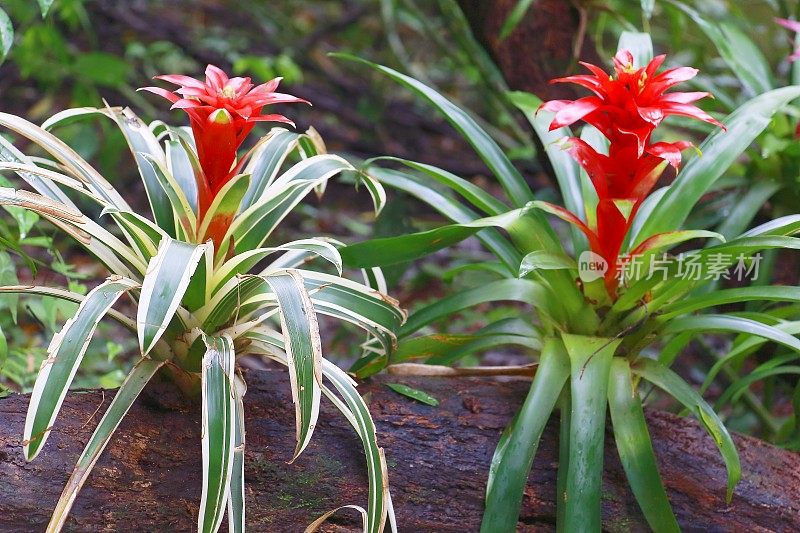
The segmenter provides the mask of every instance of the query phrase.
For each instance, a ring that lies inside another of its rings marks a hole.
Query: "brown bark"
[[[524,398],[529,382],[522,380],[503,382],[487,378],[404,378],[394,376],[375,378],[361,386],[377,423],[380,442],[386,451],[394,503],[401,531],[477,531],[482,514],[484,485],[491,456],[500,433]],[[68,531],[191,531],[195,525],[201,482],[198,407],[184,403],[164,385],[151,386],[127,416],[78,498],[67,526]],[[246,474],[247,520],[250,531],[300,531],[321,512],[345,503],[366,504],[365,472],[360,445],[343,418],[325,404],[311,445],[294,465],[286,464],[294,447],[294,416],[286,372],[274,370],[248,372]],[[743,478],[730,505],[725,504],[725,470],[713,442],[696,422],[660,412],[649,412],[648,420],[660,466],[675,511],[684,529],[714,531],[800,531],[800,457],[748,437],[735,437],[743,464]],[[24,462],[19,444],[28,398],[15,395],[0,401],[0,531],[41,531],[85,442],[114,393],[87,391],[69,393],[44,452],[32,463]],[[520,529],[526,531],[554,529],[557,426],[552,423],[545,431],[524,498]],[[611,436],[606,442],[603,512],[604,527],[611,531],[647,529],[624,478]],[[437,409],[410,400],[382,386],[386,380],[404,382],[427,391],[442,400]],[[327,529],[345,531],[357,529],[356,513],[344,510]]]
[[[576,94],[572,87],[563,84],[551,85],[549,80],[566,74],[574,69],[577,59],[600,63],[591,41],[586,34],[586,11],[579,8],[577,3],[563,0],[539,0],[533,3],[513,32],[504,40],[500,39],[501,29],[518,0],[458,0],[468,20],[474,35],[496,62],[510,88],[534,93],[544,100],[560,98],[574,98]]]

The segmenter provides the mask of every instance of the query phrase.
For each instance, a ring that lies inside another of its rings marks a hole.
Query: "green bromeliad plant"
[[[795,359],[800,351],[798,324],[767,313],[724,313],[714,308],[733,302],[799,302],[799,288],[751,286],[718,289],[721,277],[755,272],[762,249],[800,249],[798,214],[775,219],[727,240],[717,233],[682,228],[694,206],[766,127],[774,113],[800,96],[798,85],[777,89],[756,97],[719,122],[693,104],[708,93],[669,92],[676,85],[693,77],[697,71],[686,66],[659,71],[665,56],[654,57],[647,34],[625,34],[610,75],[598,66],[583,64],[590,73],[559,80],[583,85],[591,94],[575,101],[542,102],[529,93],[513,93],[508,96],[528,117],[546,149],[562,193],[564,206],[539,201],[499,147],[465,112],[420,82],[384,66],[369,64],[432,104],[469,142],[505,191],[506,201],[499,200],[468,181],[429,164],[383,157],[367,162],[365,170],[385,184],[427,202],[455,224],[420,233],[355,243],[340,250],[347,266],[374,267],[415,259],[475,235],[492,254],[494,259],[471,266],[493,274],[498,280],[444,298],[412,314],[398,332],[399,346],[388,358],[375,354],[360,360],[357,369],[364,376],[387,365],[417,360],[430,364],[455,364],[463,355],[498,345],[517,345],[529,349],[539,360],[530,391],[516,417],[502,433],[490,467],[483,531],[515,531],[524,489],[540,437],[553,410],[560,410],[560,462],[557,481],[557,528],[563,531],[598,531],[601,527],[600,505],[605,421],[609,412],[619,455],[633,492],[650,526],[657,531],[679,530],[658,470],[643,411],[644,392],[655,386],[675,398],[702,423],[718,447],[728,471],[727,497],[730,501],[742,471],[734,443],[719,417],[694,388],[669,368],[683,347],[696,334],[714,332],[739,335],[726,359],[745,357],[770,340],[787,348]],[[459,335],[420,335],[429,324],[480,303],[511,300],[530,305],[535,312],[496,321],[474,333]],[[666,167],[678,169],[687,141],[658,141],[652,136],[665,117],[682,114],[717,126],[669,186],[656,188]],[[706,246],[679,254],[666,252],[680,243],[686,249],[695,239],[704,239]],[[557,233],[546,214],[569,222],[568,232]],[[586,123],[580,138],[574,137],[569,127],[581,120]]]
[[[43,150],[40,156],[27,156],[0,135],[0,170],[16,173],[37,192],[0,188],[0,205],[16,206],[35,212],[68,234],[106,266],[111,276],[84,296],[65,290],[41,286],[5,286],[0,294],[39,294],[79,303],[78,310],[53,339],[35,384],[24,428],[24,454],[31,461],[42,450],[98,322],[107,315],[137,335],[141,357],[123,383],[82,453],[52,516],[48,531],[61,530],[78,492],[120,422],[144,387],[161,370],[186,392],[201,396],[203,483],[197,530],[217,531],[227,510],[229,531],[244,530],[244,426],[242,402],[246,387],[241,375],[236,373],[236,359],[245,354],[261,354],[288,366],[296,414],[296,458],[308,444],[318,418],[321,397],[326,395],[350,422],[363,443],[369,477],[369,506],[361,511],[366,532],[382,531],[388,517],[394,528],[382,449],[378,447],[373,421],[351,378],[323,356],[317,313],[351,323],[368,333],[363,352],[382,356],[394,347],[394,332],[406,318],[394,300],[383,294],[380,270],[366,270],[364,284],[341,277],[342,261],[335,241],[318,237],[277,244],[270,239],[278,225],[310,191],[322,192],[329,178],[356,170],[343,158],[327,153],[314,129],[302,134],[275,127],[242,157],[237,152],[256,122],[291,122],[281,115],[261,114],[265,106],[302,100],[276,91],[279,79],[254,87],[249,78],[228,78],[219,68],[208,66],[205,83],[182,75],[160,77],[180,86],[175,92],[148,87],[188,113],[192,128],[173,127],[158,121],[147,126],[129,108],[77,109],[60,112],[40,127],[18,117],[0,112],[0,125]],[[48,130],[92,114],[107,116],[119,126],[132,151],[150,203],[152,219],[139,213],[91,166]],[[379,211],[385,196],[380,185],[369,176],[360,176]],[[306,266],[315,259],[332,264],[338,275]],[[112,306],[125,294],[134,304],[116,309]]]

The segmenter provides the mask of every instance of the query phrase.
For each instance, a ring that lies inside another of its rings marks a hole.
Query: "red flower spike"
[[[597,193],[596,228],[588,228],[574,215],[570,217],[551,209],[550,212],[578,226],[589,239],[590,248],[605,259],[609,266],[605,276],[605,284],[612,298],[616,297],[621,248],[636,213],[668,165],[678,170],[681,162],[681,151],[694,146],[688,141],[652,143],[651,135],[667,116],[676,115],[690,117],[724,128],[722,124],[693,104],[711,94],[704,92],[665,92],[697,75],[697,69],[686,67],[673,68],[657,73],[667,56],[656,56],[646,67],[635,68],[633,54],[626,50],[620,50],[613,59],[614,74],[610,76],[598,66],[580,62],[590,73],[555,79],[550,83],[573,83],[592,91],[592,95],[574,100],[555,100],[544,103],[539,109],[555,113],[549,130],[570,126],[580,120],[597,128],[609,141],[608,155],[600,153],[579,138],[570,138],[563,144],[569,153],[587,172]]]
[[[257,122],[280,122],[295,126],[291,120],[279,114],[261,115],[263,107],[280,103],[310,103],[295,96],[275,92],[281,80],[277,78],[255,87],[250,78],[236,77],[230,78],[216,66],[208,65],[205,72],[206,82],[182,75],[165,75],[154,78],[180,86],[171,92],[159,87],[146,87],[139,89],[151,92],[172,102],[172,109],[182,109],[188,114],[196,143],[199,161],[205,176],[197,177],[204,182],[198,184],[199,195],[198,202],[199,210],[198,218],[202,219],[217,193],[241,169],[241,162],[237,165],[237,151]]]
[[[776,18],[775,22],[788,29],[796,33],[800,32],[800,22],[781,18]],[[800,59],[800,49],[796,49],[793,54],[788,57],[789,61],[795,61]]]

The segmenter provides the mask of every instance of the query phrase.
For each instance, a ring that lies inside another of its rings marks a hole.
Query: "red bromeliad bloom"
[[[779,24],[792,31],[796,33],[800,33],[800,22],[781,18],[776,18],[775,21]],[[795,61],[800,59],[800,48],[798,48],[787,58],[791,61]]]
[[[606,287],[613,298],[617,289],[620,250],[634,216],[668,164],[678,170],[681,160],[681,151],[693,145],[687,141],[652,143],[651,134],[668,115],[679,115],[697,119],[725,128],[722,124],[692,103],[711,94],[704,92],[665,92],[676,85],[697,75],[697,69],[686,67],[675,68],[656,73],[666,56],[656,56],[646,67],[634,68],[632,53],[622,49],[614,58],[615,74],[610,76],[596,65],[580,63],[592,73],[551,80],[551,83],[573,82],[588,89],[594,94],[574,101],[556,100],[544,103],[540,109],[556,113],[549,129],[565,127],[581,120],[597,128],[609,141],[609,155],[601,154],[580,138],[569,138],[566,144],[569,152],[587,172],[599,197],[596,214],[596,225],[588,227],[570,213],[562,213],[566,219],[575,224],[586,234],[592,250],[608,262],[609,268],[605,276]]]
[[[198,179],[198,191],[199,219],[204,215],[219,190],[240,170],[243,160],[237,163],[237,151],[257,122],[282,122],[294,126],[292,121],[279,114],[260,114],[265,106],[279,103],[308,102],[295,96],[275,92],[281,80],[277,78],[255,87],[250,78],[235,77],[230,78],[216,66],[208,65],[205,72],[206,82],[182,75],[162,75],[155,78],[180,86],[173,92],[157,87],[145,87],[141,89],[157,94],[172,102],[172,109],[183,109],[189,116],[198,154],[198,158],[204,174],[204,179]]]

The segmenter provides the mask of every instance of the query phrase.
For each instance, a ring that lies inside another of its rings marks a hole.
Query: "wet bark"
[[[487,378],[405,378],[378,377],[361,385],[377,423],[380,444],[385,448],[395,508],[401,531],[477,531],[482,515],[484,486],[492,454],[501,431],[523,400],[530,382],[520,380],[503,382]],[[67,531],[191,531],[195,527],[201,484],[199,406],[186,403],[162,384],[149,387],[125,419],[78,498],[67,526]],[[245,399],[247,433],[246,464],[247,523],[250,531],[300,531],[322,512],[346,503],[366,504],[366,478],[360,444],[345,421],[330,405],[324,405],[317,430],[307,451],[292,465],[287,464],[294,446],[294,414],[285,371],[248,371],[249,390]],[[730,505],[725,503],[725,469],[712,441],[697,422],[661,412],[649,412],[648,419],[661,470],[678,520],[685,529],[713,531],[800,531],[800,456],[747,437],[735,437],[742,461],[743,478]],[[27,396],[13,396],[0,400],[0,531],[42,531],[78,455],[114,392],[84,391],[69,394],[44,451],[31,464],[24,461],[19,442],[28,401]],[[524,531],[554,529],[557,452],[557,425],[551,422],[542,439],[526,491],[519,526]],[[603,512],[604,528],[610,531],[647,530],[626,482],[610,434],[606,443]],[[422,388],[441,400],[439,408],[430,407],[398,395],[382,384],[389,379]],[[358,530],[356,512],[344,510],[325,527],[330,531]]]
[[[562,0],[539,0],[533,3],[513,32],[504,39],[500,40],[501,28],[519,0],[495,0],[491,2],[480,0],[459,0],[459,4],[468,20],[474,36],[494,59],[511,89],[528,91],[537,95],[544,100],[576,97],[576,92],[568,84],[551,85],[548,80],[565,75],[575,69],[577,59],[600,64],[591,39],[586,33],[587,11],[574,2]]]

